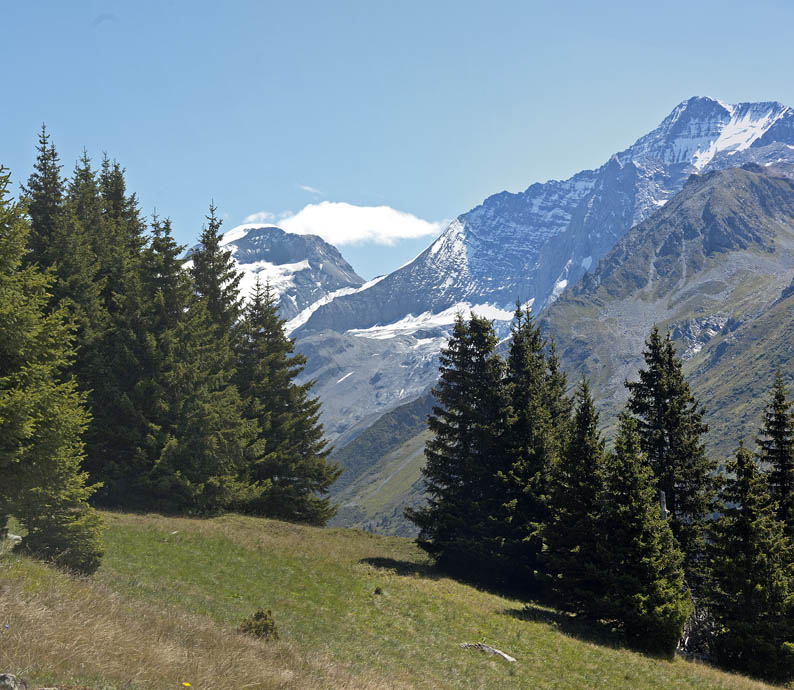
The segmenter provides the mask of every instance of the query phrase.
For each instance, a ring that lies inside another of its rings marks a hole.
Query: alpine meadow
[[[788,49],[794,9],[778,2],[672,4],[663,11],[617,0],[598,7],[533,3],[323,3],[137,4],[108,0],[68,6],[46,0],[38,7],[8,4],[0,9],[8,30],[0,48],[8,102],[0,127],[0,690],[282,690],[794,689],[794,109],[767,96],[794,103]]]

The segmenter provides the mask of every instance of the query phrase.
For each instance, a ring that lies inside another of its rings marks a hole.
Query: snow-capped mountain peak
[[[776,102],[728,104],[716,99],[701,97],[695,97],[680,103],[656,129],[641,138],[631,147],[620,154],[620,159],[633,161],[654,160],[669,165],[679,164],[690,165],[698,172],[706,167],[717,155],[722,153],[730,155],[749,148],[761,140],[779,121],[794,118],[791,108]]]

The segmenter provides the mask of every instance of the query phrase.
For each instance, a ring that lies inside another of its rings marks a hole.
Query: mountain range
[[[329,437],[341,447],[385,413],[425,392],[437,377],[438,355],[457,311],[472,309],[494,320],[500,334],[505,336],[516,298],[530,302],[538,315],[596,265],[628,231],[664,207],[684,186],[689,176],[754,163],[760,165],[794,163],[794,110],[777,102],[727,104],[715,99],[698,97],[681,102],[656,128],[610,158],[599,169],[582,171],[565,180],[531,184],[523,193],[497,193],[456,219],[415,260],[389,274],[364,283],[341,258],[309,264],[337,267],[344,280],[315,281],[305,272],[309,289],[298,294],[300,255],[291,253],[287,264],[276,262],[274,254],[258,254],[254,240],[286,235],[275,227],[243,226],[230,232],[241,265],[250,275],[264,260],[277,266],[271,283],[282,295],[282,310],[298,350],[310,359],[305,375],[317,381],[315,390],[324,404],[323,420]]]
[[[327,435],[336,445],[335,457],[350,470],[333,491],[342,505],[339,521],[405,534],[402,507],[421,500],[420,474],[425,416],[431,401],[428,391],[438,376],[438,356],[457,312],[472,310],[493,320],[500,336],[506,336],[516,298],[530,302],[546,333],[554,336],[565,367],[574,378],[585,372],[592,379],[607,430],[624,398],[623,380],[637,373],[643,340],[654,323],[671,329],[696,391],[708,397],[711,440],[721,454],[750,430],[758,416],[771,368],[788,363],[788,308],[794,308],[791,171],[794,167],[794,110],[777,102],[729,104],[700,96],[680,103],[656,128],[594,170],[584,170],[565,180],[531,184],[524,192],[495,194],[457,218],[416,259],[396,271],[365,283],[335,249],[317,237],[290,235],[272,226],[240,226],[225,236],[249,283],[258,272],[279,292],[287,329],[309,361],[303,377],[315,379]],[[734,374],[739,361],[757,376],[746,382]],[[769,341],[762,354],[752,351],[762,332]]]

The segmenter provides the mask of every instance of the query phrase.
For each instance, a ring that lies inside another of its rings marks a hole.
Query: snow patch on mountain
[[[472,304],[468,302],[460,302],[438,313],[427,311],[417,315],[409,314],[402,319],[393,323],[382,326],[377,325],[366,329],[349,329],[345,334],[361,337],[371,338],[379,340],[414,334],[421,330],[451,326],[455,321],[458,314],[463,314],[465,319],[472,313],[496,322],[511,322],[514,312],[492,304]],[[428,341],[432,338],[424,338],[419,341]]]

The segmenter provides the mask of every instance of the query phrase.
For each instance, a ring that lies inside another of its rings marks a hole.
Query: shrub
[[[279,639],[278,631],[270,610],[260,609],[254,613],[252,617],[243,620],[239,627],[239,631],[267,641],[274,641]]]

